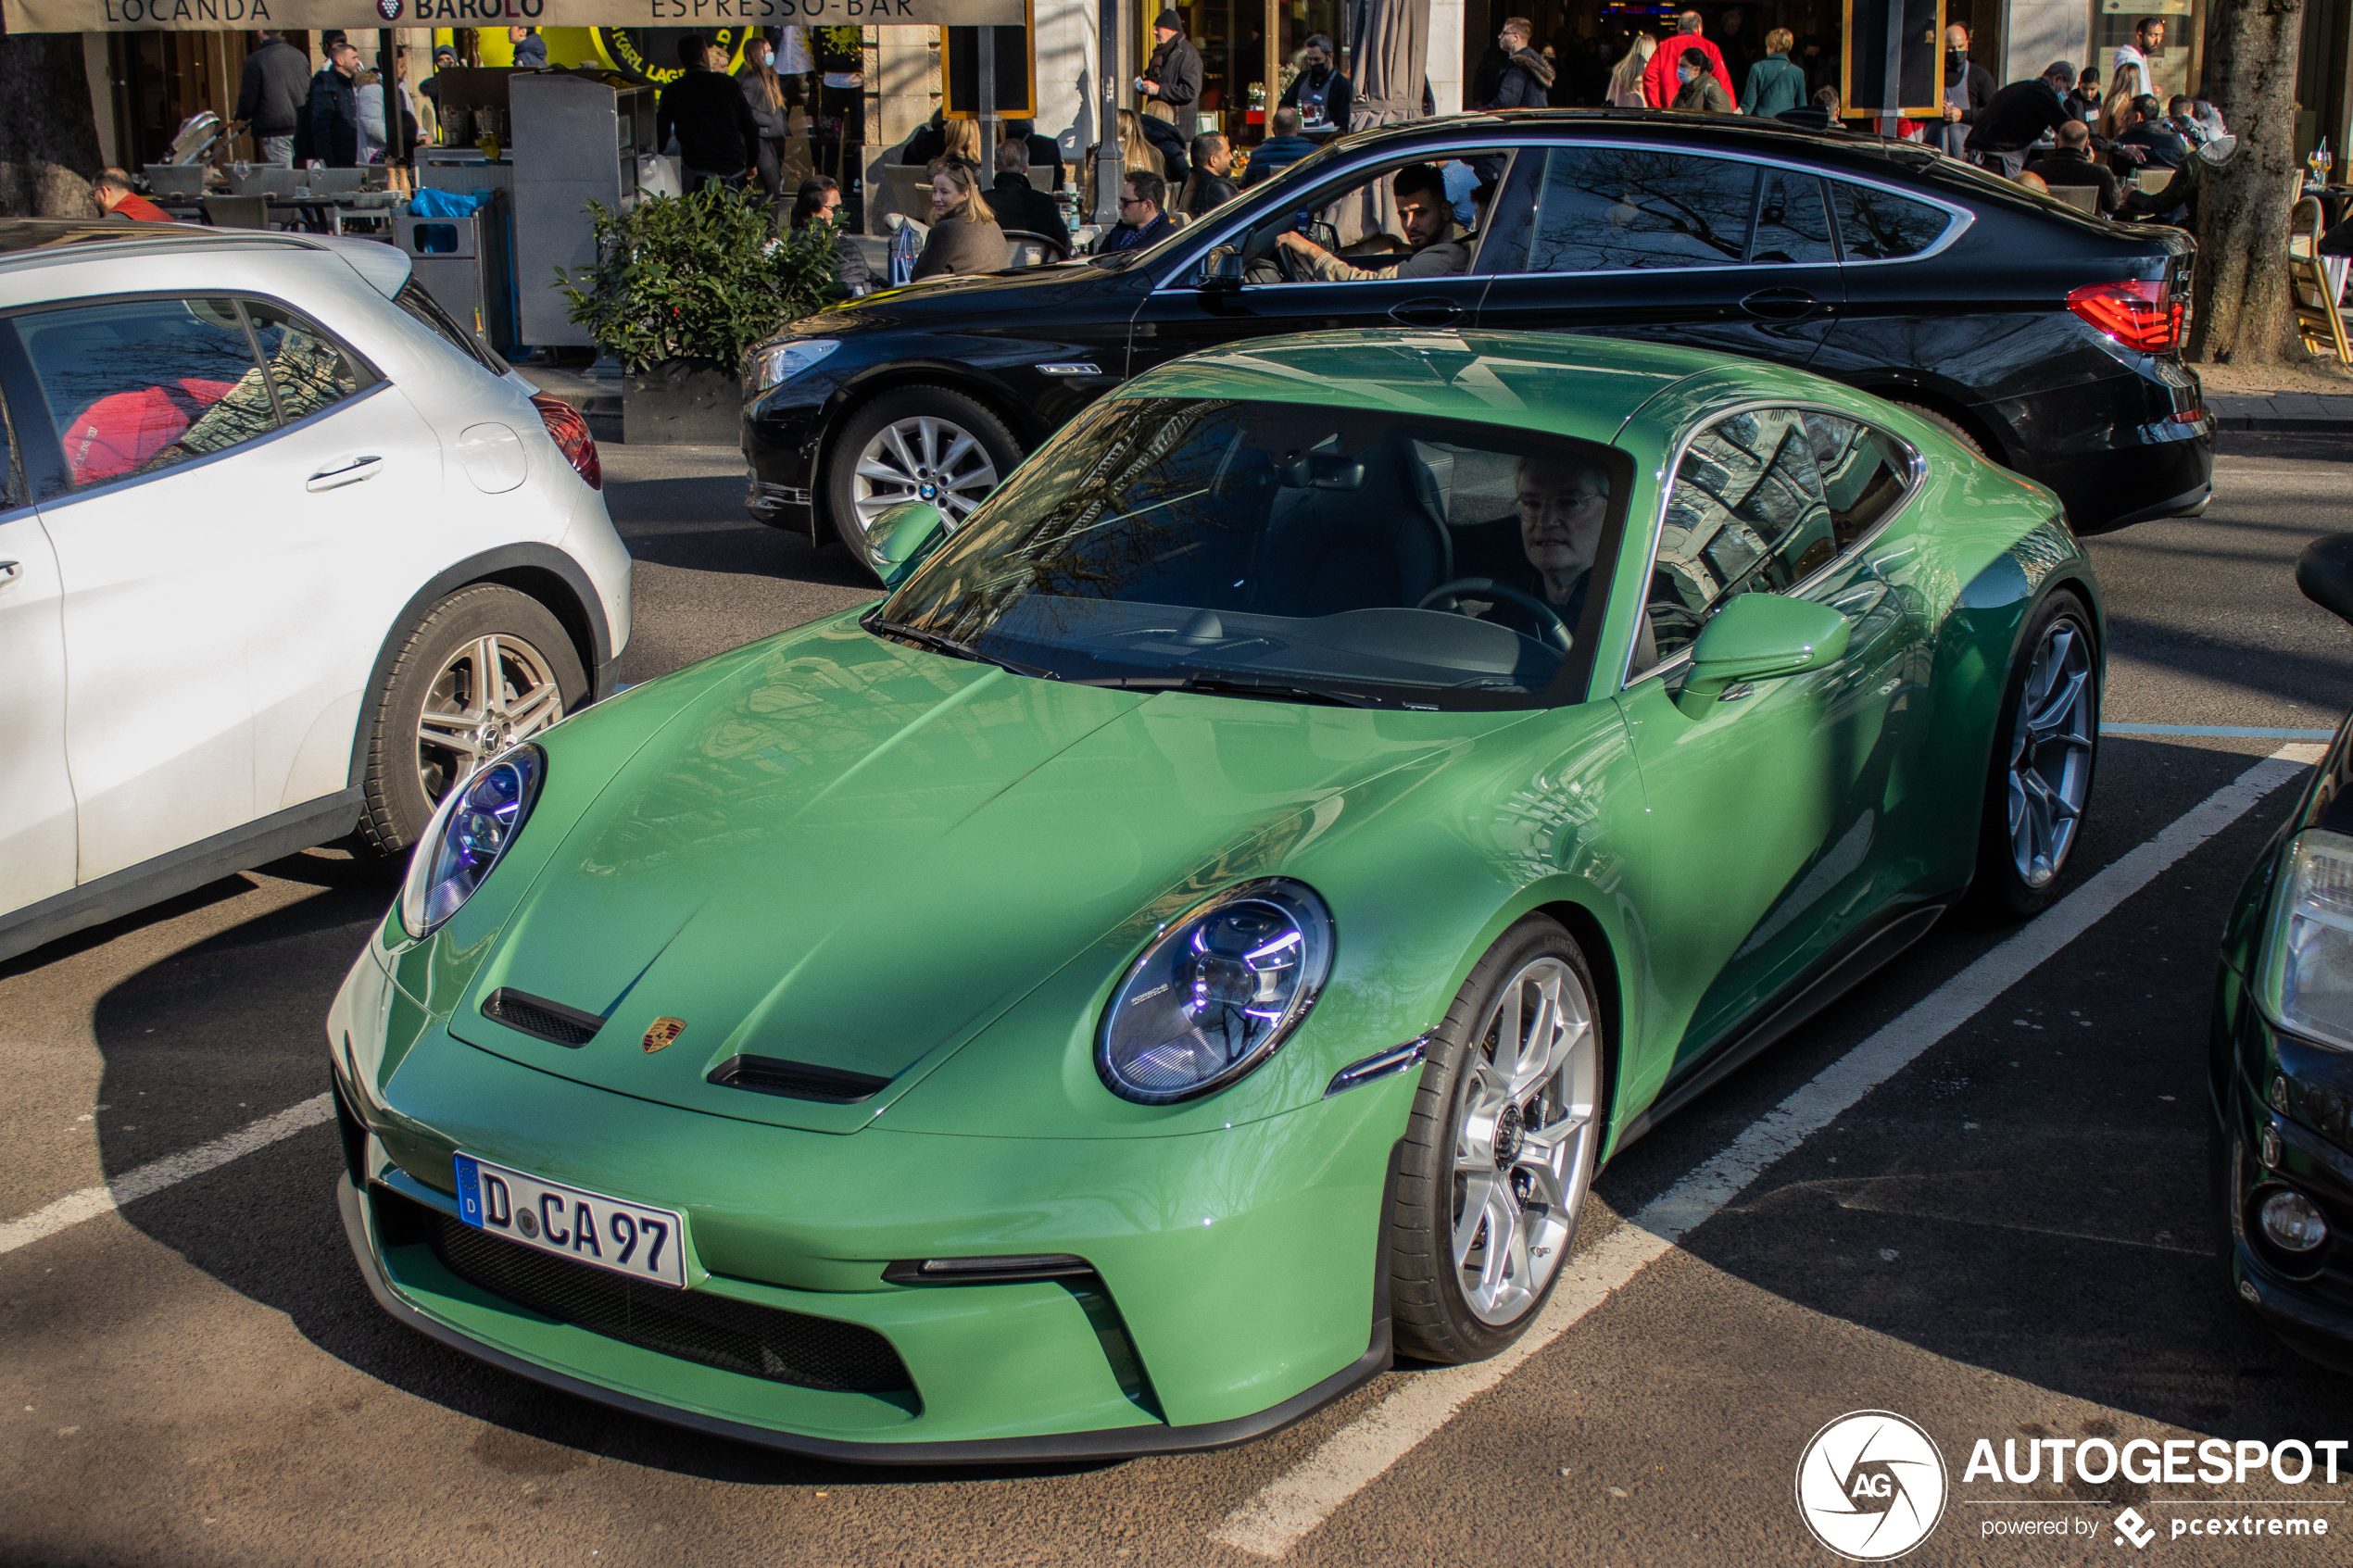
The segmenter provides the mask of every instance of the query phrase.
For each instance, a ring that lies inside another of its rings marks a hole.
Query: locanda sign
[[[1019,25],[1025,18],[1023,0],[11,0],[6,11],[6,31],[13,33],[133,31],[204,31],[269,27],[282,29],[522,26],[547,28],[654,26]]]

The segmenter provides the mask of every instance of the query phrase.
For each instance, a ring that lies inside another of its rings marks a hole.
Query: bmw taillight
[[[2078,317],[2127,347],[2148,354],[2171,351],[2181,340],[2186,303],[2163,281],[2129,280],[2094,284],[2076,289],[2067,296],[2067,307]]]
[[[573,407],[552,395],[541,393],[531,397],[548,433],[578,475],[593,488],[601,490],[601,467],[597,446],[584,418]]]

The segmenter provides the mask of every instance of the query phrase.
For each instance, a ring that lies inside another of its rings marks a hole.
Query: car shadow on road
[[[710,1480],[803,1486],[1082,1473],[1103,1464],[878,1469],[803,1460],[607,1409],[475,1361],[396,1323],[377,1306],[361,1280],[343,1232],[335,1197],[341,1160],[333,1125],[318,1125],[130,1204],[121,1211],[129,1224],[250,1300],[285,1315],[318,1349],[371,1378],[484,1425],[467,1440],[471,1457],[506,1474],[535,1475],[575,1468],[583,1453]],[[107,992],[92,1022],[106,1064],[99,1098],[106,1105],[173,1106],[180,1113],[168,1129],[143,1123],[125,1133],[100,1122],[100,1152],[109,1179],[329,1090],[330,1068],[322,1025],[336,985],[386,904],[383,876],[350,861],[308,855],[272,868],[319,884],[320,893],[269,911],[150,966]]]

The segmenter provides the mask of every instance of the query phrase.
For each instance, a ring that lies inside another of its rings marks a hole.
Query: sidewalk
[[[2206,405],[2216,415],[2218,430],[2322,434],[2353,433],[2353,394],[2338,395],[2283,392],[2268,394],[2208,396]]]

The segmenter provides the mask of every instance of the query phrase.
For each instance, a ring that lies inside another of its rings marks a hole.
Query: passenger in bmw
[[[1430,163],[1407,164],[1393,176],[1393,192],[1410,254],[1390,267],[1367,268],[1348,257],[1336,256],[1295,231],[1284,231],[1277,242],[1293,252],[1298,270],[1315,281],[1337,282],[1442,276],[1466,272],[1475,238],[1455,223],[1441,169]]]

